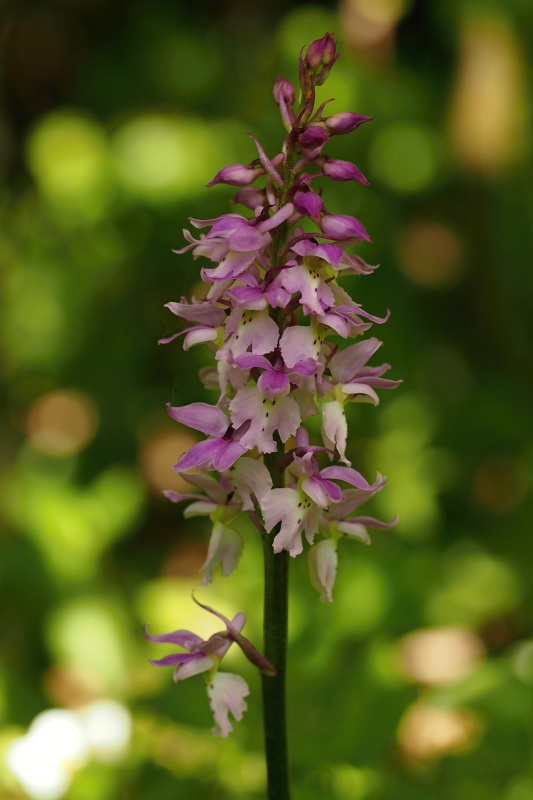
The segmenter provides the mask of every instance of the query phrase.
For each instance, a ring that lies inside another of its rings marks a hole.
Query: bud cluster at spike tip
[[[287,551],[294,557],[308,549],[310,579],[324,601],[331,601],[337,566],[337,544],[344,537],[370,543],[367,527],[382,529],[395,524],[359,514],[359,508],[384,486],[385,478],[379,474],[370,482],[348,461],[346,405],[353,402],[379,403],[378,390],[394,388],[401,382],[383,377],[389,364],[368,364],[382,344],[375,336],[363,338],[373,324],[382,324],[389,318],[365,311],[338,282],[345,275],[370,276],[375,269],[352,249],[371,239],[361,220],[328,210],[321,186],[328,181],[353,181],[358,190],[369,182],[355,164],[333,158],[324,151],[331,136],[348,134],[372,118],[349,111],[328,116],[325,102],[315,111],[315,87],[325,82],[338,57],[334,37],[329,33],[300,52],[298,100],[295,87],[281,75],[274,84],[273,93],[286,134],[281,150],[270,157],[252,135],[257,154],[252,163],[224,166],[207,185],[225,184],[239,187],[232,200],[244,207],[244,213],[227,213],[212,219],[189,219],[197,234],[183,230],[187,244],[175,252],[199,259],[201,280],[207,284],[205,297],[167,303],[168,310],[186,322],[183,329],[159,341],[164,344],[183,335],[184,349],[201,343],[213,353],[212,365],[201,370],[200,376],[206,388],[217,391],[216,403],[196,402],[181,406],[168,405],[169,416],[204,435],[203,439],[181,455],[173,468],[201,492],[165,493],[172,502],[190,501],[183,515],[209,517],[213,529],[203,570],[205,583],[210,583],[216,571],[229,576],[237,566],[243,546],[237,518],[245,511],[272,539],[273,552]],[[267,454],[277,454],[276,469],[284,473],[282,487],[275,485],[263,458]],[[319,417],[320,439],[310,443],[307,421]]]
[[[228,213],[214,219],[191,219],[192,226],[202,232],[197,237],[184,230],[187,245],[177,252],[201,259],[201,279],[209,285],[205,299],[167,303],[169,309],[188,323],[184,330],[160,341],[167,342],[183,334],[185,349],[201,342],[214,353],[214,365],[201,371],[205,386],[219,390],[216,405],[198,402],[183,406],[168,405],[168,415],[207,437],[182,454],[174,468],[206,494],[168,495],[172,501],[193,500],[184,513],[210,516],[213,531],[204,568],[204,583],[210,582],[216,569],[228,576],[238,564],[243,541],[231,522],[244,511],[260,514],[267,532],[280,523],[280,530],[273,538],[273,550],[287,549],[294,557],[303,550],[302,536],[310,543],[310,574],[323,599],[331,600],[339,539],[345,535],[369,542],[366,525],[379,528],[387,525],[371,518],[354,516],[355,510],[385,484],[381,475],[371,484],[352,467],[346,456],[348,434],[345,407],[349,402],[380,402],[376,390],[396,387],[399,382],[382,377],[390,365],[371,366],[367,363],[382,343],[374,337],[347,344],[388,319],[367,313],[338,283],[343,274],[371,275],[375,268],[347,249],[371,238],[362,223],[352,216],[334,214],[326,207],[320,185],[329,180],[369,184],[355,163],[334,159],[324,151],[331,135],[349,134],[371,118],[349,111],[327,116],[324,103],[315,111],[315,86],[325,81],[338,56],[333,36],[328,33],[300,53],[300,97],[290,81],[279,75],[272,90],[287,132],[281,151],[270,158],[252,135],[258,156],[249,164],[225,165],[207,186],[221,183],[241,187],[233,199],[253,213]],[[289,455],[284,489],[275,489],[263,458],[296,435],[302,443]],[[310,445],[305,421],[320,414],[321,442]],[[340,348],[330,340],[334,335],[347,341]],[[314,232],[302,226],[304,219],[313,224]],[[327,548],[318,546],[325,538],[331,542]]]

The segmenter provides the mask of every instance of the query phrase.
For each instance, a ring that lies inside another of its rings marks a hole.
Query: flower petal
[[[220,564],[222,575],[227,576],[233,573],[237,566],[242,553],[243,545],[242,539],[238,533],[221,523],[214,524],[205,561],[201,568],[204,572],[204,577],[202,582],[205,586],[210,583],[215,569]]]
[[[257,446],[260,452],[265,453],[275,452],[277,446],[273,436],[277,430],[283,442],[296,433],[301,421],[299,408],[295,400],[289,397],[275,397],[271,399],[264,397],[257,387],[248,386],[239,390],[230,404],[233,427],[237,428],[246,422],[250,422],[248,430],[241,439],[243,445],[247,450]]]
[[[208,439],[196,444],[180,457],[177,463],[171,468],[177,471],[186,471],[195,467],[203,466],[209,464],[225,446],[226,440],[220,438],[218,439]]]
[[[378,482],[378,479],[374,485],[370,485],[362,475],[353,468],[338,466],[334,465],[321,470],[321,476],[325,478],[329,478],[346,482],[359,489],[363,489],[369,491],[373,491]]]
[[[324,402],[322,408],[322,433],[325,445],[333,449],[336,448],[342,461],[346,464],[350,464],[345,455],[345,451],[347,443],[347,435],[348,431],[346,417],[343,405],[337,400]]]
[[[250,693],[247,683],[242,677],[234,674],[217,672],[207,686],[209,702],[215,721],[213,733],[226,738],[233,729],[228,716],[230,712],[236,720],[240,721],[247,706],[245,699]]]
[[[231,477],[242,503],[243,510],[254,510],[254,504],[251,498],[252,492],[259,503],[272,486],[272,479],[268,470],[262,461],[246,457],[242,457],[235,464],[231,472]]]
[[[201,653],[198,653],[198,658],[176,666],[173,675],[174,682],[178,682],[198,674],[209,671],[214,666],[214,660],[209,656],[205,656]]]
[[[172,643],[190,650],[191,647],[200,645],[204,642],[200,637],[190,631],[181,629],[168,633],[154,636],[148,633],[149,624],[145,624],[144,636],[150,641],[156,643]]]
[[[167,403],[167,410],[170,417],[175,420],[187,426],[200,431],[210,436],[217,437],[223,436],[229,426],[228,420],[223,411],[219,408],[203,402],[198,402],[179,407],[174,407]]]
[[[332,375],[337,383],[347,383],[353,380],[361,369],[382,344],[377,338],[372,337],[348,347],[343,350],[336,353],[330,361],[330,370]]]
[[[338,560],[336,544],[332,539],[328,538],[321,541],[311,547],[309,551],[309,569],[311,584],[321,593],[320,600],[324,602],[332,602],[332,591],[336,576],[337,570]]]

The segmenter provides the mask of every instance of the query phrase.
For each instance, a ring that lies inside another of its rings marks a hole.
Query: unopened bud
[[[333,215],[325,214],[321,220],[321,228],[323,233],[330,238],[337,240],[341,240],[355,238],[371,241],[370,237],[363,225],[360,221],[353,217],[345,215]]]
[[[319,126],[309,126],[299,135],[299,142],[302,148],[307,149],[313,149],[325,143],[329,138],[328,132],[323,128]]]
[[[295,89],[292,83],[280,75],[277,79],[273,87],[273,93],[275,101],[279,105],[280,94],[288,105],[292,105],[295,101]]]
[[[217,174],[206,186],[209,187],[220,183],[237,186],[249,186],[258,176],[264,172],[264,168],[255,168],[241,164],[236,164],[227,166],[220,170]]]
[[[322,38],[311,43],[308,48],[304,57],[304,62],[306,70],[312,74],[315,85],[323,85],[339,55],[336,51],[336,45],[332,34],[326,33]]]
[[[369,182],[355,164],[344,160],[328,159],[321,166],[322,172],[331,179],[337,181],[344,181],[355,180],[368,186]]]
[[[336,55],[336,48],[334,39],[332,34],[326,33],[321,39],[313,41],[308,47],[305,57],[306,64],[313,70],[329,64]]]
[[[295,193],[294,200],[294,205],[297,211],[301,214],[306,215],[314,219],[318,218],[323,208],[324,203],[321,197],[311,190],[305,191],[300,190]]]
[[[346,134],[351,132],[364,122],[372,120],[372,117],[364,116],[351,112],[342,112],[326,118],[324,121],[327,128],[330,133],[336,135]]]

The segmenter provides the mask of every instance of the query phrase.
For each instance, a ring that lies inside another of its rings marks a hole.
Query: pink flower
[[[204,674],[209,701],[215,722],[212,733],[226,737],[233,730],[229,717],[230,712],[236,720],[240,721],[247,706],[245,699],[249,694],[248,686],[242,677],[228,673],[219,673],[217,668],[231,646],[235,642],[239,645],[247,657],[266,674],[275,674],[274,668],[253,646],[241,633],[245,623],[245,615],[239,612],[231,621],[215,610],[194,600],[197,604],[216,616],[224,622],[226,630],[213,634],[207,641],[190,631],[181,629],[168,633],[154,636],[148,633],[148,625],[145,626],[145,636],[152,643],[173,644],[185,651],[171,654],[157,660],[151,660],[152,665],[158,667],[174,666],[173,678],[176,683],[199,674]]]
[[[358,490],[371,496],[378,489],[380,476],[374,485],[370,485],[359,472],[353,469],[340,466],[331,466],[320,470],[315,455],[316,448],[304,445],[297,448],[297,452],[305,451],[303,455],[295,455],[294,459],[296,472],[292,477],[294,486],[289,488],[275,488],[265,494],[260,504],[266,529],[269,533],[275,525],[281,523],[280,531],[273,540],[273,546],[275,553],[285,549],[293,556],[300,554],[303,548],[301,534],[305,533],[308,542],[312,545],[324,512],[333,504],[343,502],[345,494],[335,481],[347,482]]]

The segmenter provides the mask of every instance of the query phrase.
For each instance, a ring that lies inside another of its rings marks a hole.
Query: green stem
[[[286,723],[286,672],[288,603],[289,553],[284,550],[276,554],[272,550],[272,534],[263,534],[264,554],[264,655],[275,667],[278,673],[274,676],[262,675],[264,726],[268,787],[268,800],[289,800],[290,796]],[[276,471],[272,463],[279,457],[279,452],[265,457],[277,488],[283,485],[283,474]]]
[[[272,543],[275,532],[268,534],[263,534],[264,561],[264,655],[276,669],[276,676],[262,675],[264,733],[268,788],[268,800],[290,800],[290,789],[288,759],[286,713],[286,670],[287,652],[289,553],[284,550],[277,554],[273,552]],[[274,463],[284,454],[284,446],[279,441],[277,452],[265,456],[265,463],[272,477],[274,489],[284,487],[284,473],[277,470]],[[279,202],[280,207],[286,202],[293,179],[292,172],[295,156],[293,150],[286,153],[284,169],[284,190]],[[280,266],[280,250],[287,240],[289,230],[286,222],[280,229],[273,242],[271,262],[272,269]],[[271,309],[270,314],[277,324],[281,324],[279,309]]]

